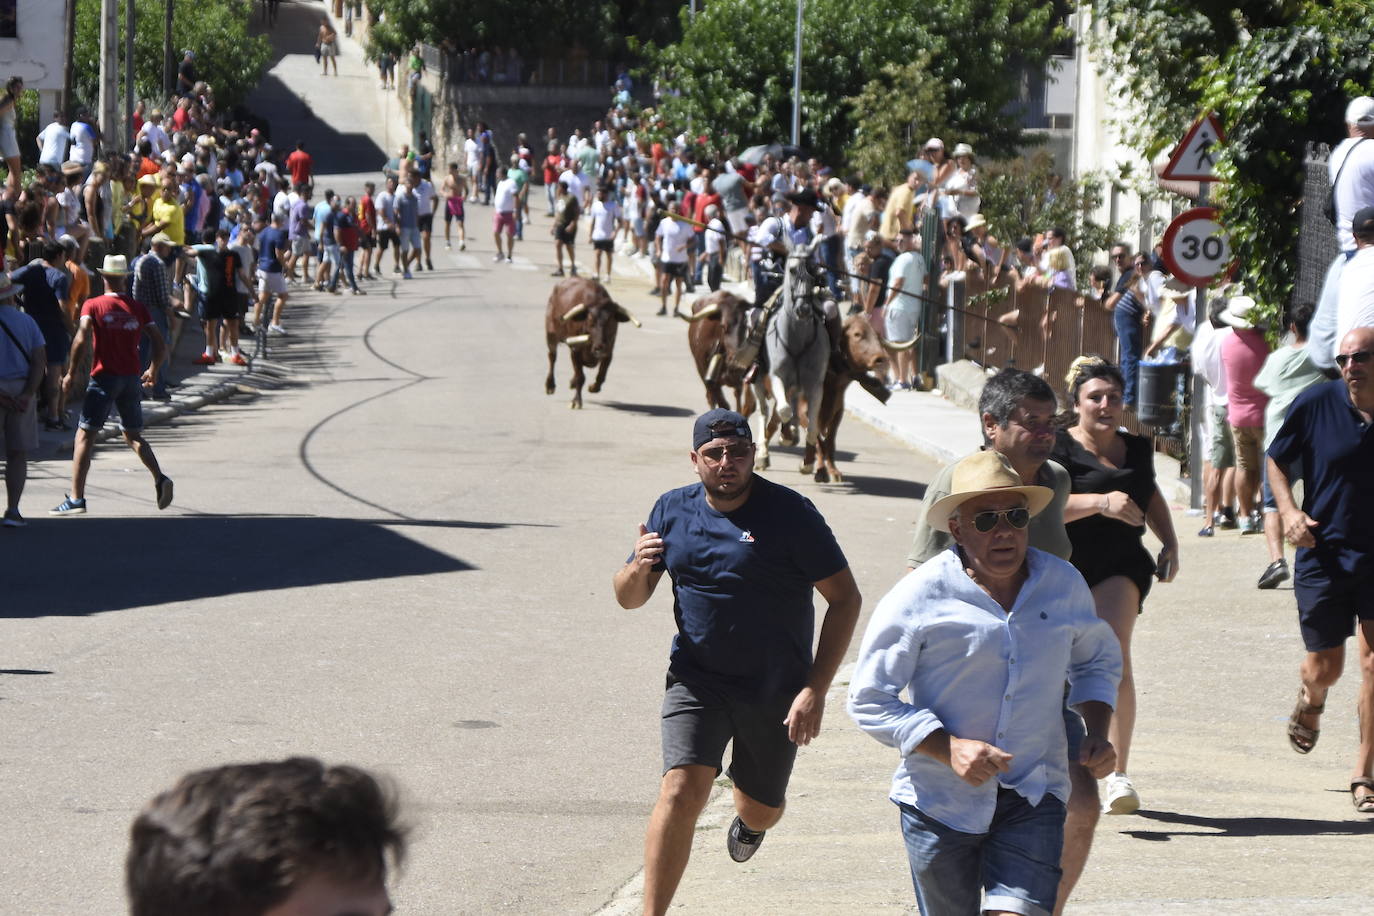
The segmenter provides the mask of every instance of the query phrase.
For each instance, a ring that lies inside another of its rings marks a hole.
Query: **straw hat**
[[[1255,300],[1248,296],[1233,296],[1228,300],[1226,308],[1219,317],[1222,322],[1236,329],[1248,330],[1254,328],[1255,324],[1250,315],[1256,305]]]
[[[985,227],[987,224],[985,217],[980,213],[975,213],[969,220],[965,228],[968,230],[972,230],[976,228]]]
[[[963,142],[959,142],[954,148],[952,154],[952,158],[958,158],[962,156],[967,156],[972,159],[974,156],[974,151],[970,144]]]
[[[11,281],[8,275],[0,270],[0,302],[10,299],[19,293],[19,287]]]
[[[998,452],[989,449],[978,452],[963,459],[955,465],[951,480],[951,493],[937,501],[926,511],[926,524],[937,530],[948,530],[948,521],[962,503],[986,494],[1016,493],[1025,497],[1031,517],[1037,515],[1049,505],[1053,498],[1053,489],[1041,486],[1025,486],[1006,458]]]
[[[130,274],[126,257],[122,255],[107,255],[104,259],[102,266],[98,271],[102,274],[112,276],[124,276]]]

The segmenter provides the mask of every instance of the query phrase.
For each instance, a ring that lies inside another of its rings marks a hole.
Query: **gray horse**
[[[832,346],[826,327],[823,284],[816,274],[815,250],[821,241],[819,234],[810,244],[796,247],[787,255],[781,292],[782,303],[769,322],[766,339],[774,401],[761,405],[756,468],[767,469],[769,461],[767,438],[772,411],[783,424],[798,420],[805,428],[808,453],[814,454],[820,431],[818,419],[824,381]],[[799,470],[804,474],[814,473],[812,465],[804,462]]]

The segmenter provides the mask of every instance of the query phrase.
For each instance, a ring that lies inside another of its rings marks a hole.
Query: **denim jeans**
[[[1119,367],[1124,379],[1123,403],[1129,407],[1135,405],[1140,360],[1143,353],[1143,339],[1142,312],[1122,307],[1119,303],[1113,313],[1113,322],[1119,345]]]
[[[165,309],[149,306],[148,311],[154,324],[162,335],[164,340],[170,349],[170,335],[167,315]],[[141,335],[139,343],[139,356],[142,370],[146,372],[151,363],[152,351],[151,338],[146,335]],[[160,400],[168,398],[167,377],[167,364],[165,363],[159,370],[153,389],[153,396]]]
[[[999,786],[996,809],[988,833],[972,834],[955,830],[905,804],[899,804],[901,824],[920,913],[930,916],[976,916],[985,909],[1002,910],[1034,916],[1047,916],[1052,912],[1061,875],[1059,864],[1063,843],[1066,805],[1055,796],[1045,795],[1036,807],[1016,792]]]
[[[840,253],[843,243],[843,236],[837,234],[825,238],[822,243],[822,254],[827,273],[828,284],[832,297],[838,300],[842,297],[842,289],[839,272],[840,268]]]
[[[328,288],[331,292],[338,287],[341,276],[346,278],[349,286],[354,292],[358,290],[354,272],[354,265],[355,251],[340,247],[338,260],[336,260]]]

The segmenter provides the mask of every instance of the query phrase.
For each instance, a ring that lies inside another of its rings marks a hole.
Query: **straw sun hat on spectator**
[[[925,522],[934,530],[947,530],[950,517],[956,513],[961,504],[974,498],[990,494],[1014,493],[1025,497],[1031,517],[1037,515],[1049,505],[1053,498],[1053,489],[1041,486],[1026,486],[1004,456],[989,448],[966,457],[955,465],[952,473],[950,494],[933,503],[927,511]]]

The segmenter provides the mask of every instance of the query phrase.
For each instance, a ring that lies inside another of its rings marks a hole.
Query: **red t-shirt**
[[[303,150],[295,150],[287,157],[286,164],[292,177],[293,184],[309,184],[313,162],[312,157]]]
[[[143,327],[152,323],[151,316],[144,305],[126,294],[106,294],[86,301],[81,310],[82,319],[89,316],[93,321],[94,341],[94,361],[92,374],[141,375],[138,347]]]
[[[189,108],[177,108],[172,115],[172,120],[174,127],[178,130],[185,130],[189,120]]]
[[[721,201],[720,195],[711,191],[711,193],[696,194],[693,213],[693,219],[700,223],[706,223],[705,212],[706,208],[711,205],[715,205],[719,208]],[[696,230],[699,234],[704,232],[704,225],[701,227],[696,227]]]
[[[375,201],[370,195],[365,194],[361,200],[360,205],[361,214],[360,227],[361,231],[365,234],[370,234],[375,231],[376,219]]]

